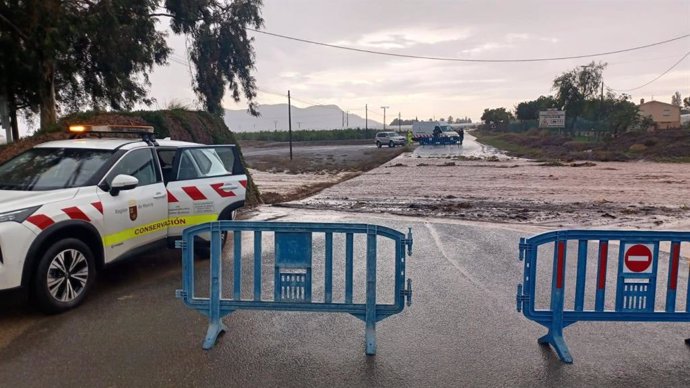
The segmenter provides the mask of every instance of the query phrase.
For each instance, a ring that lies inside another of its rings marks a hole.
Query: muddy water
[[[465,134],[463,144],[461,145],[433,146],[417,146],[412,154],[413,157],[426,158],[443,158],[450,157],[473,158],[492,158],[509,159],[504,153],[497,149],[477,142],[475,137],[469,134]]]
[[[548,166],[532,161],[513,159],[468,160],[451,157],[417,157],[412,154],[405,154],[365,174],[324,190],[320,194],[288,205],[298,207],[358,212],[374,212],[418,216],[430,216],[494,222],[527,223],[549,226],[604,226],[661,228],[686,222],[690,216],[690,199],[689,195],[690,171],[685,165],[640,162],[624,163],[577,163],[558,166]]]

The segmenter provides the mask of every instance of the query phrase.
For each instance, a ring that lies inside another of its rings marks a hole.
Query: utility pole
[[[601,79],[601,101],[599,101],[599,120],[603,119],[604,117],[604,76],[602,76]]]
[[[341,128],[344,128],[345,124],[345,119],[344,115],[345,115],[344,111],[341,111]]]
[[[399,128],[399,132],[401,132],[401,113],[399,112],[398,118]]]
[[[368,106],[369,105],[365,104],[365,130],[368,130]]]
[[[277,131],[277,122],[279,121],[275,120],[274,121],[274,131]]]
[[[382,107],[384,113],[383,118],[383,129],[385,132],[386,126],[386,109],[391,108],[388,106],[381,106],[381,109]]]
[[[349,111],[347,111],[346,114],[346,127],[349,128]]]
[[[292,140],[291,119],[291,101],[290,92],[288,89],[288,116],[289,126],[288,124],[289,130],[289,140],[290,156],[290,160],[294,159],[293,158],[292,145]]]
[[[296,122],[298,123],[298,129],[301,129],[301,121]]]

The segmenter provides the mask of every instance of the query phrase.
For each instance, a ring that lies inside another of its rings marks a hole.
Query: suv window
[[[81,187],[87,184],[105,165],[114,153],[110,150],[72,149],[71,148],[33,148],[0,165],[0,189],[7,190],[26,190],[30,191],[51,190],[63,188]]]
[[[183,150],[180,155],[180,161],[177,179],[182,180],[228,175],[232,173],[235,159],[232,148],[192,148]]]
[[[139,186],[143,186],[159,182],[161,179],[156,168],[152,152],[150,149],[138,149],[125,154],[110,172],[106,178],[106,181],[109,187],[114,178],[120,174],[130,175],[138,179]]]

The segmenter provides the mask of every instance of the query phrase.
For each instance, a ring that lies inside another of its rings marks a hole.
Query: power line
[[[511,59],[474,59],[427,56],[405,54],[401,54],[349,47],[310,40],[264,31],[254,29],[246,27],[246,29],[257,33],[285,39],[316,45],[345,50],[363,53],[404,58],[433,60],[438,61],[465,62],[488,63],[534,62],[556,61],[603,56],[638,50],[665,44],[690,37],[690,33],[666,40],[644,45],[618,50],[589,54],[559,57],[539,58]]]
[[[672,70],[690,55],[690,51],[689,51],[674,64],[669,68],[658,76],[646,83],[637,87],[629,89],[624,89],[620,90],[616,89],[610,89],[612,90],[621,92],[625,92],[637,90],[642,88],[656,81],[661,78]]]

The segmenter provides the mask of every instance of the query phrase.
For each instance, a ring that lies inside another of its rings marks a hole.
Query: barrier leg
[[[563,318],[564,293],[565,279],[566,253],[566,245],[565,241],[557,241],[555,245],[554,254],[554,270],[552,284],[551,304],[552,314],[549,331],[546,335],[538,339],[538,343],[544,345],[548,344],[553,347],[561,361],[567,363],[572,363],[573,360],[563,337],[563,329],[564,325]]]
[[[212,348],[216,342],[219,335],[227,330],[227,328],[220,319],[219,319],[214,322],[212,321],[209,325],[205,339],[202,346],[204,350],[208,350]]]
[[[366,347],[365,351],[366,355],[375,355],[376,351],[376,335],[375,330],[377,317],[376,308],[376,250],[377,246],[376,235],[376,230],[372,229],[367,232],[367,261],[366,306],[365,320],[366,324],[365,331],[365,337]]]
[[[690,338],[686,339],[685,338],[685,343],[686,345],[690,345]]]
[[[220,307],[222,274],[221,251],[221,243],[220,228],[216,222],[211,228],[211,240],[210,275],[211,279],[209,305],[209,326],[206,337],[202,346],[204,350],[210,350],[214,345],[219,335],[227,329],[221,320]]]
[[[366,355],[376,355],[376,324],[374,320],[366,320],[365,337],[366,347],[365,351]]]
[[[569,364],[573,362],[573,360],[563,336],[563,328],[553,325],[549,330],[549,332],[544,336],[538,339],[538,343],[542,345],[550,345],[553,347],[561,361]]]

